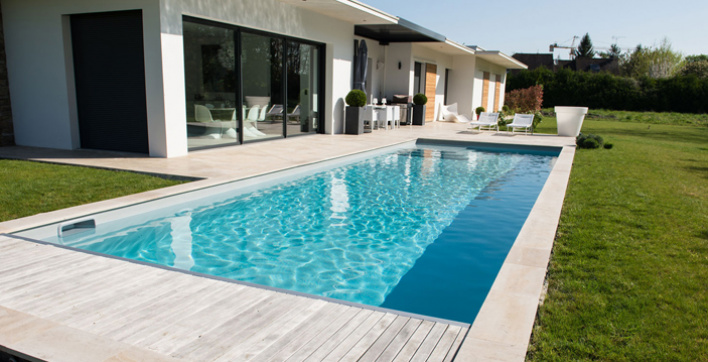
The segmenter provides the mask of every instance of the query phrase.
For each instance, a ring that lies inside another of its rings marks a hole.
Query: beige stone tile
[[[498,292],[493,289],[488,295],[469,332],[468,337],[512,345],[527,345],[530,337],[538,305],[539,295],[535,296]]]
[[[519,245],[515,245],[510,251],[504,263],[510,263],[546,269],[550,259],[551,249],[549,248],[537,248],[527,247]]]
[[[546,274],[546,267],[535,267],[509,263],[505,262],[496,278],[493,286],[493,290],[499,293],[507,293],[513,295],[518,295],[529,296],[538,298],[541,293]]]
[[[472,338],[468,336],[455,358],[455,362],[473,362],[496,361],[512,362],[515,361],[524,361],[527,349],[526,345],[513,345]]]

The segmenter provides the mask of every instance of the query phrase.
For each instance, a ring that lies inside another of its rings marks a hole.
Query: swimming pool
[[[558,151],[505,151],[434,145],[402,145],[393,150],[356,156],[353,160],[336,162],[204,190],[195,193],[24,232],[19,235],[91,251],[267,286],[471,323],[550,171]]]

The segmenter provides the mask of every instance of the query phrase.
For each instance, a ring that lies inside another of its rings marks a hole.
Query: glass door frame
[[[244,144],[244,122],[242,109],[244,102],[243,95],[242,48],[242,33],[247,33],[281,39],[283,43],[282,75],[283,103],[287,104],[288,95],[287,88],[288,76],[287,62],[285,58],[287,54],[288,41],[293,41],[317,47],[319,51],[318,62],[318,86],[320,95],[326,94],[326,84],[325,80],[326,70],[326,44],[309,40],[270,32],[201,18],[187,15],[182,15],[182,22],[188,22],[216,27],[220,27],[234,31],[234,38],[236,69],[238,69],[236,90],[237,94],[235,106],[238,132],[238,144]],[[323,120],[325,97],[321,96],[317,106],[318,122],[316,132],[287,135],[287,107],[283,107],[283,138],[303,136],[314,134],[323,134],[325,130],[325,125]],[[236,144],[227,144],[198,147],[190,149],[189,151],[229,146]],[[271,139],[257,139],[249,140],[248,143],[275,140]]]

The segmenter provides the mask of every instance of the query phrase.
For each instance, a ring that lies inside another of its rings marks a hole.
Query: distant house
[[[459,112],[471,116],[477,106],[498,110],[503,104],[507,69],[525,69],[525,64],[502,53],[464,46],[428,29],[354,0],[221,0],[205,1],[183,0],[117,0],[95,1],[57,0],[2,0],[1,5],[15,144],[62,149],[98,149],[142,153],[157,157],[178,157],[194,150],[319,133],[334,134],[343,132],[344,97],[353,88],[354,43],[365,40],[368,47],[366,88],[368,101],[421,92],[429,97],[427,121],[435,120],[440,103],[458,103]]]
[[[542,66],[553,71],[564,68],[568,68],[572,70],[576,70],[592,72],[598,72],[602,71],[614,74],[619,74],[619,60],[616,58],[576,58],[572,60],[553,60],[553,53],[516,53],[511,57],[527,65],[529,70],[533,70]],[[510,70],[510,74],[516,74],[521,70]]]

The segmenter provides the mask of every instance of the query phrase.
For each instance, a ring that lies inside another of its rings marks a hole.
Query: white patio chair
[[[368,122],[368,126],[370,130],[377,128],[378,120],[377,116],[378,116],[377,112],[376,112],[374,107],[370,105],[364,107],[363,118],[364,123],[367,124]]]
[[[375,109],[377,116],[377,122],[379,129],[383,125],[384,129],[387,130],[390,123],[393,129],[393,120],[392,107],[384,107]]]
[[[212,122],[214,121],[210,110],[206,106],[200,105],[195,105],[195,120],[198,122]]]
[[[489,130],[495,129],[498,133],[499,130],[498,125],[498,119],[499,113],[482,112],[478,120],[469,122],[470,127],[467,129],[473,129],[477,128],[480,132],[483,128],[483,127]]]
[[[515,129],[519,128],[523,128],[527,135],[530,128],[532,135],[533,133],[533,124],[534,114],[518,114],[517,112],[514,116],[512,123],[506,125],[507,129],[511,128],[511,133],[514,133]]]
[[[400,106],[393,106],[392,109],[393,107],[392,113],[393,111],[393,122],[392,127],[396,128],[394,127],[400,128],[401,108]]]

